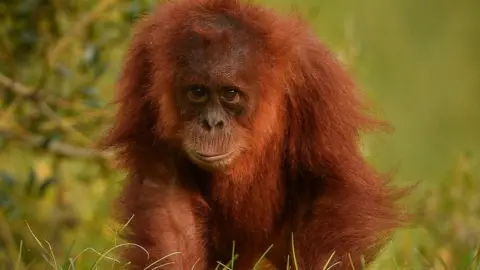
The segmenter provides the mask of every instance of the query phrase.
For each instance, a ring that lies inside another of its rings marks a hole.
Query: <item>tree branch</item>
[[[0,84],[9,89],[14,93],[19,96],[26,98],[33,98],[35,94],[35,93],[32,88],[27,87],[16,81],[0,73]]]
[[[15,132],[0,127],[0,136],[1,136],[7,139],[18,140],[25,142],[33,147],[39,148],[43,147],[48,151],[65,156],[81,158],[95,158],[110,159],[110,153],[96,151],[92,149],[78,147],[63,143],[54,141],[46,144],[48,140],[47,138],[42,136]],[[62,129],[69,131],[86,138],[85,136],[71,127],[61,119],[47,103],[38,96],[38,92],[36,92],[31,88],[24,85],[0,73],[0,85],[2,85],[14,93],[14,94],[24,98],[30,99],[37,103],[38,106],[42,113],[59,124]]]
[[[70,145],[65,143],[55,141],[47,142],[49,141],[47,137],[37,135],[20,133],[21,132],[13,132],[0,127],[0,136],[7,139],[21,141],[26,143],[32,147],[37,148],[42,148],[53,153],[65,156],[79,158],[99,158],[107,160],[111,159],[111,155],[109,152],[105,152],[97,151],[93,149],[83,148]]]
[[[91,143],[90,139],[80,132],[74,128],[60,117],[55,112],[41,96],[40,97],[39,91],[35,91],[33,88],[25,86],[19,82],[12,79],[0,73],[0,84],[9,89],[15,94],[22,97],[29,99],[36,103],[38,107],[42,114],[55,122],[63,131],[72,133],[74,135],[83,142],[87,144]]]

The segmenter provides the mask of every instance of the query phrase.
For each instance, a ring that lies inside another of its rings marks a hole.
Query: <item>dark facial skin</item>
[[[178,105],[184,125],[184,139],[183,143],[184,149],[192,161],[203,168],[210,169],[219,169],[228,165],[231,161],[241,150],[243,142],[241,137],[235,135],[238,129],[237,122],[245,113],[248,101],[246,93],[236,87],[228,85],[218,85],[213,83],[211,84],[191,84],[181,87],[177,92]]]
[[[218,16],[208,23],[201,25],[192,21],[189,28],[181,30],[173,42],[177,46],[173,46],[174,50],[170,54],[176,68],[173,87],[177,109],[181,118],[182,126],[180,130],[183,150],[192,161],[202,168],[209,170],[223,170],[243,151],[248,148],[248,135],[252,133],[251,128],[260,89],[257,84],[259,73],[255,64],[254,55],[260,50],[250,40],[244,29],[233,19],[225,16]]]
[[[251,129],[260,89],[257,83],[259,74],[255,61],[255,54],[261,50],[249,40],[250,36],[234,19],[220,15],[208,23],[201,25],[192,21],[191,28],[180,30],[177,39],[173,41],[175,50],[171,51],[171,58],[177,68],[175,73],[174,82],[175,103],[183,124],[180,130],[183,150],[192,161],[204,169],[213,170],[223,170],[243,151],[248,148],[248,135],[252,134]]]

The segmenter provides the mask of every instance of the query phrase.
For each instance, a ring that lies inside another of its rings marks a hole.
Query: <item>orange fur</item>
[[[139,270],[169,253],[180,251],[183,255],[173,255],[167,259],[176,263],[170,269],[190,269],[195,263],[195,269],[213,269],[218,261],[225,263],[230,259],[233,240],[239,256],[234,269],[249,269],[270,245],[274,245],[266,257],[279,269],[284,268],[288,257],[292,255],[291,236],[293,232],[296,255],[300,269],[321,269],[335,250],[333,262],[340,261],[335,269],[350,269],[350,256],[357,269],[364,254],[367,263],[373,260],[394,229],[402,223],[403,216],[393,203],[401,194],[385,185],[378,174],[366,163],[358,147],[360,130],[378,127],[382,124],[364,114],[355,84],[330,52],[300,20],[283,18],[269,10],[235,0],[179,0],[165,3],[137,25],[119,85],[119,106],[114,125],[104,144],[119,149],[118,159],[129,174],[120,202],[123,221],[135,215],[129,226],[131,232],[125,238],[146,248],[150,254],[149,258],[136,248],[128,249],[124,256]],[[174,65],[169,52],[175,50],[178,32],[183,30],[190,24],[220,14],[227,14],[245,26],[256,39],[257,50],[251,52],[251,72],[245,78],[259,78],[248,83],[260,89],[260,104],[251,120],[253,129],[243,134],[247,147],[243,155],[237,158],[228,171],[208,172],[193,165],[180,150],[178,132],[181,122],[173,100],[172,81],[181,68]]]

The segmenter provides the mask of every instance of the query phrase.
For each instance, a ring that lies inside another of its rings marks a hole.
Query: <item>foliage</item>
[[[95,144],[110,124],[114,107],[110,102],[124,52],[130,36],[132,24],[158,1],[100,0],[19,0],[0,2],[0,269],[88,269],[121,266],[115,259],[117,236],[121,226],[111,221],[110,207],[122,175],[115,170],[108,153],[95,151]],[[377,167],[388,170],[402,162],[394,178],[395,185],[419,182],[418,189],[403,203],[415,214],[415,227],[400,230],[373,269],[480,269],[479,249],[480,237],[480,186],[479,182],[480,126],[471,123],[480,123],[479,89],[480,85],[478,52],[480,28],[478,22],[480,4],[466,0],[447,5],[442,2],[405,0],[382,1],[326,0],[318,1],[258,0],[279,10],[294,9],[306,15],[316,30],[350,67],[361,83],[368,97],[383,109],[377,113],[392,121],[398,132],[386,138],[381,136],[366,137],[365,153]]]
[[[50,243],[58,265],[65,265],[83,249],[90,248],[100,251],[113,246],[115,226],[110,221],[109,205],[116,189],[119,174],[114,171],[108,154],[94,151],[95,142],[108,126],[112,110],[106,101],[110,100],[119,61],[130,32],[131,23],[151,7],[153,1],[47,1],[27,0],[1,2],[0,7],[1,42],[0,87],[0,155],[0,203],[2,211],[0,218],[0,251],[0,264],[11,270],[21,251],[21,264],[39,267],[46,262],[41,254],[50,254],[44,239]],[[84,255],[76,261],[80,265],[93,264],[98,256]],[[35,241],[34,235],[38,235],[41,245]]]

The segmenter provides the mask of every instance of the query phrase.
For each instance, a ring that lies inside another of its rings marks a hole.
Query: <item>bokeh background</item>
[[[0,269],[122,269],[122,264],[116,262],[115,253],[121,249],[117,235],[122,228],[109,219],[111,202],[118,190],[123,174],[113,169],[109,155],[90,150],[112,122],[113,105],[109,105],[133,23],[156,4],[156,0],[1,0],[0,5]],[[412,194],[400,203],[415,215],[415,225],[400,230],[371,269],[480,269],[479,249],[480,233],[480,0],[441,1],[431,0],[256,0],[281,12],[294,11],[302,14],[313,26],[318,34],[346,64],[360,84],[378,116],[392,122],[396,132],[364,136],[365,155],[380,171],[393,173],[393,184],[402,186],[418,184]]]

